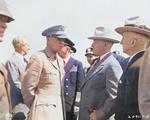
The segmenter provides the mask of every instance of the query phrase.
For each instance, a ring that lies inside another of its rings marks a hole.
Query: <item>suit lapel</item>
[[[22,62],[17,56],[16,54],[12,54],[14,55],[12,57],[17,61],[19,66],[21,67],[24,72],[25,70],[25,66]]]
[[[145,52],[146,51],[142,51],[138,53],[131,59],[131,60],[128,65],[127,69],[138,59],[143,56],[143,55]]]
[[[67,63],[64,68],[66,74],[72,67],[73,67],[74,63],[75,60],[71,57],[70,57],[69,61]]]
[[[93,68],[87,75],[85,78],[84,82],[82,86],[84,86],[85,83],[89,80],[90,80],[90,78],[94,76],[97,72],[101,71],[104,65],[104,63],[100,65],[98,64],[95,66]],[[99,66],[98,67],[98,65],[99,65]]]
[[[98,72],[102,70],[105,64],[107,64],[107,61],[110,57],[111,56],[113,55],[108,55],[108,59],[107,57],[103,62],[99,61],[87,75],[85,78],[84,82],[82,86],[83,87],[85,83],[89,80],[90,80],[91,76],[92,77]]]

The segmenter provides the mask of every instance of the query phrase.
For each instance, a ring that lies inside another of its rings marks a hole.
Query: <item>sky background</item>
[[[31,55],[35,53],[40,50],[44,49],[46,45],[46,38],[41,35],[42,31],[52,26],[59,25],[67,25],[65,32],[70,39],[75,43],[75,47],[77,51],[73,57],[82,62],[84,67],[88,67],[89,65],[86,60],[85,53],[86,48],[90,47],[93,41],[86,38],[94,35],[94,31],[96,27],[102,26],[113,30],[118,27],[124,26],[125,20],[131,17],[138,16],[142,18],[150,20],[150,14],[149,16],[150,8],[150,0],[5,0],[9,4],[9,8],[15,20],[14,22],[8,23],[8,27],[5,32],[4,41],[0,45],[0,50],[1,58],[1,62],[5,63],[8,58],[13,54],[14,50],[12,43],[13,38],[20,35],[24,35],[28,37],[30,44],[30,49],[29,54],[25,56],[28,60]],[[118,44],[114,44],[111,51],[118,50],[120,51],[122,56],[127,57],[127,55],[122,52],[122,45]],[[122,36],[116,33],[116,39],[121,41]]]

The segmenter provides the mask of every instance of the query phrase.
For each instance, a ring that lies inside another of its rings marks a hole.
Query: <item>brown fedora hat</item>
[[[134,26],[136,27],[132,26],[125,26],[123,27],[119,27],[115,29],[116,32],[122,35],[124,32],[134,32],[142,34],[148,36],[149,39],[150,37],[150,31],[146,30],[147,29],[142,29],[138,27]]]
[[[116,28],[115,31],[120,34],[122,35],[124,31],[125,32],[134,32],[145,35],[149,38],[150,38],[150,29],[145,26],[146,27],[144,28],[143,28],[139,26],[143,26],[145,25],[139,25],[141,24],[145,23],[143,22],[147,23],[147,21],[143,19],[138,16],[134,16],[136,17],[132,17],[126,20],[125,21],[125,26]]]

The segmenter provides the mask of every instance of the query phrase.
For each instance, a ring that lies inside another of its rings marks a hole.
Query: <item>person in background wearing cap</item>
[[[93,39],[92,48],[93,46],[93,54],[99,56],[98,58],[93,64],[87,75],[84,80],[84,82],[81,88],[81,96],[80,105],[79,116],[79,120],[104,120],[109,119],[114,120],[113,116],[112,116],[115,112],[115,108],[117,93],[118,82],[120,77],[122,73],[122,69],[120,65],[116,59],[115,59],[110,51],[114,43],[119,43],[119,41],[114,39],[110,35],[110,33],[114,31],[112,31],[106,28],[102,27],[98,27],[95,29],[95,33],[94,37],[90,37],[87,39]]]
[[[5,64],[5,68],[7,69],[8,73],[8,80],[10,84],[11,88],[11,94],[12,110],[13,120],[24,120],[26,118],[28,110],[29,110],[27,106],[24,103],[23,98],[21,92],[21,83],[23,79],[25,70],[27,63],[27,62],[24,57],[28,52],[29,48],[29,42],[27,37],[25,36],[18,36],[13,39],[12,43],[15,50],[15,53],[7,60]]]
[[[130,57],[127,68],[126,69],[120,79],[118,86],[117,103],[116,107],[115,120],[130,120],[132,119],[137,120],[141,120],[142,116],[140,113],[138,103],[138,87],[139,71],[141,66],[142,58],[143,60],[143,55],[146,49],[146,46],[148,42],[150,34],[150,32],[137,26],[132,23],[132,25],[129,21],[131,21],[135,20],[139,17],[134,17],[129,19],[128,20],[128,22],[126,19],[126,25],[123,27],[119,27],[115,29],[117,33],[121,34],[123,37],[121,41],[121,43],[123,47],[123,52],[129,55]]]
[[[10,87],[9,83],[7,79],[7,71],[4,66],[4,64],[0,63],[0,120],[9,119],[11,119],[12,115],[11,116],[12,112],[11,102],[10,93]],[[5,30],[7,27],[6,23],[8,23],[14,20],[8,8],[7,9],[7,5],[5,1],[4,0],[0,0],[0,42],[4,41],[3,40],[3,38]]]
[[[83,81],[84,77],[84,73],[83,66],[81,62],[77,60],[72,57],[71,56],[71,52],[72,50],[74,54],[76,51],[77,50],[73,47],[74,45],[74,44],[71,40],[67,39],[65,40],[65,44],[63,48],[64,49],[60,49],[62,50],[58,52],[59,56],[64,60],[65,65],[64,69],[65,71],[65,75],[63,79],[64,79],[64,95],[66,106],[66,116],[67,120],[76,120],[77,116],[76,116],[79,110],[79,103],[78,96],[80,95],[80,91]]]
[[[88,67],[86,73],[84,74],[87,74],[89,70],[90,69],[92,64],[95,63],[92,61],[98,57],[99,56],[94,55],[93,53],[93,49],[94,48],[90,47],[86,49],[86,54],[85,55],[87,58],[87,60],[90,65],[89,69]]]
[[[29,107],[30,111],[29,116],[28,114],[27,120],[66,120],[65,115],[65,110],[64,106],[65,106],[63,97],[61,84],[62,80],[63,77],[65,73],[64,70],[64,65],[63,61],[57,54],[62,48],[63,47],[65,38],[67,38],[66,34],[64,32],[65,28],[66,27],[62,25],[58,25],[49,28],[43,31],[41,35],[46,36],[47,44],[46,48],[31,56],[27,65],[24,78],[21,86],[21,90],[25,104]]]

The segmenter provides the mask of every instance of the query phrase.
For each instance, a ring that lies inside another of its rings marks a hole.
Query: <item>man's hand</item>
[[[96,114],[96,110],[92,110],[94,111],[90,114],[90,120],[97,120]]]
[[[74,114],[77,115],[78,115],[79,111],[79,107],[78,106],[74,106]]]

